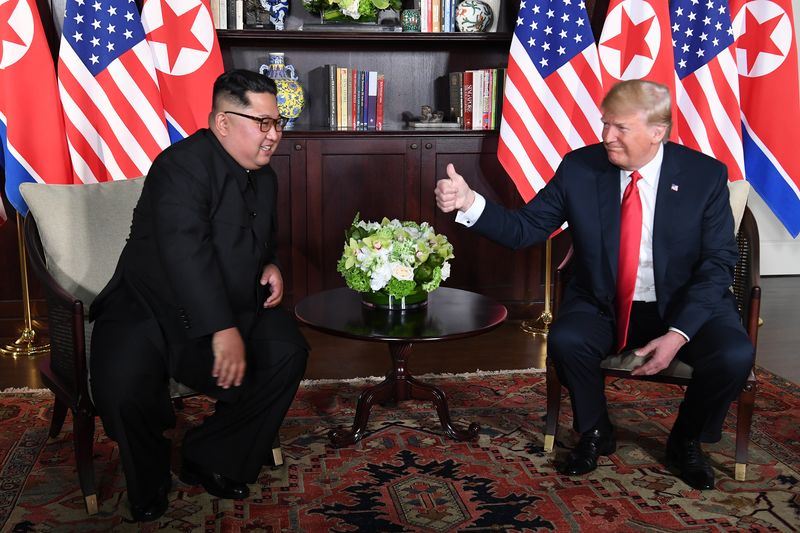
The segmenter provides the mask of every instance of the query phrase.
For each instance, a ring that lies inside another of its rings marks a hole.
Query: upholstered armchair
[[[56,395],[49,434],[52,439],[60,433],[68,410],[73,414],[73,436],[78,477],[88,513],[93,514],[98,511],[93,463],[93,447],[96,411],[91,395],[89,368],[90,342],[93,324],[88,322],[88,310],[94,299],[111,278],[129,233],[134,208],[141,193],[145,178],[82,185],[52,185],[28,183],[21,186],[21,192],[31,210],[24,222],[24,234],[32,271],[43,286],[48,308],[48,323],[51,342],[50,356],[42,358],[39,367],[43,382]],[[171,394],[177,408],[181,408],[181,398],[194,393],[191,389],[171,381]],[[278,438],[273,442],[273,464],[277,466],[283,462]]]

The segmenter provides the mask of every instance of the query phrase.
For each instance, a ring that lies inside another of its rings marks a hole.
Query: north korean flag
[[[5,187],[7,196],[12,206],[23,215],[27,213],[27,207],[19,192],[19,185],[24,182],[73,183],[72,174],[53,60],[43,30],[36,4],[33,0],[0,0],[0,141],[3,149],[2,162],[5,172]]]
[[[800,140],[800,91],[798,87],[798,57],[791,0],[732,0],[731,4],[739,79],[746,178],[794,238],[800,234],[800,158],[796,155]]]
[[[207,127],[214,81],[223,71],[223,62],[209,6],[209,0],[145,0],[142,11],[142,21],[148,42],[153,54],[165,113],[171,140],[175,142],[193,133],[199,128]]]
[[[619,80],[644,79],[660,83],[669,88],[673,104],[677,101],[675,89],[675,76],[668,2],[658,0],[649,2],[645,0],[610,0],[607,14],[598,45],[604,89],[608,91]],[[676,105],[673,109],[671,140],[678,140]]]

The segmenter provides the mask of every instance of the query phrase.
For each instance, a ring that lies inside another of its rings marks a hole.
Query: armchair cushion
[[[28,183],[20,185],[20,191],[36,220],[48,270],[58,283],[73,296],[83,302],[86,310],[111,277],[129,233],[134,208],[141,194],[144,178],[133,179],[82,185],[56,185]]]
[[[734,234],[738,234],[738,232],[747,202],[750,189],[750,183],[744,180],[737,181],[728,183],[730,199],[730,203],[735,223]]]
[[[627,351],[620,354],[615,354],[605,358],[601,363],[601,367],[607,370],[630,371],[644,363],[646,359],[634,355],[633,351]],[[676,356],[668,367],[661,371],[660,374],[672,377],[690,379],[693,371],[692,367],[682,362]]]

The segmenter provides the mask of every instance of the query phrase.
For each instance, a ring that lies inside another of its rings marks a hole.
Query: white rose
[[[392,276],[397,279],[403,281],[409,281],[413,280],[413,269],[403,264],[395,263],[392,267]]]
[[[445,261],[442,265],[441,268],[441,277],[442,281],[443,281],[450,277],[450,263]]]
[[[341,10],[343,14],[354,19],[360,19],[360,14],[358,10],[360,0],[352,0],[349,5],[345,6],[340,4]]]

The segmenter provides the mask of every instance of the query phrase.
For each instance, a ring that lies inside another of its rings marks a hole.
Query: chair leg
[[[49,438],[56,438],[59,434],[63,426],[68,408],[66,404],[57,397],[56,397],[53,409],[49,433]]]
[[[555,369],[552,364],[548,361],[546,368],[546,393],[547,397],[546,418],[544,444],[544,452],[553,452],[557,430],[561,399],[561,385]]]
[[[748,382],[738,398],[736,440],[736,448],[735,455],[736,459],[735,470],[735,479],[743,482],[746,478],[746,472],[748,460],[748,449],[756,389],[756,381]]]
[[[282,453],[279,434],[276,434],[272,444],[272,460],[273,466],[278,467],[283,465],[284,461]]]
[[[93,462],[93,443],[95,428],[95,420],[93,415],[79,412],[73,412],[74,418],[74,441],[77,469],[81,488],[84,498],[88,515],[92,515],[98,513],[98,506],[95,486]]]

